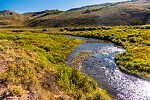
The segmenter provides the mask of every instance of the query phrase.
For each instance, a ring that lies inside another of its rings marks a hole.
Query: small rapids
[[[80,53],[85,52],[89,55],[85,55],[85,57],[80,60],[81,62],[80,61],[81,64],[76,63],[82,72],[86,74],[90,77],[97,81],[100,87],[106,90],[114,97],[119,100],[150,100],[150,82],[136,77],[131,75],[126,74],[120,71],[118,67],[115,63],[114,56],[117,54],[125,52],[125,50],[124,49],[113,45],[114,44],[106,43],[100,43],[95,41],[97,40],[84,38],[78,37],[72,37],[82,39],[87,41],[87,42],[83,44],[78,46],[74,51],[67,56],[66,61],[70,63],[74,61],[75,59],[73,58],[80,59],[77,55],[82,54]]]

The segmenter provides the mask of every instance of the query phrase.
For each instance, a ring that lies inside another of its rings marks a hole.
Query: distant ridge
[[[47,10],[36,12],[30,12],[24,13],[24,15],[35,16],[44,15],[47,14],[45,15],[52,14],[57,14],[63,12],[63,11],[56,9],[52,10]]]
[[[134,2],[139,0],[133,0],[131,1],[126,1],[113,3],[104,3],[100,4],[92,5],[83,6],[79,8],[73,8],[66,11],[72,11],[79,10],[87,8],[95,7],[104,6],[115,6],[115,5],[129,2]]]

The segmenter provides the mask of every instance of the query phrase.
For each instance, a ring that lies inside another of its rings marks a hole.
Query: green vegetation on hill
[[[100,100],[98,99],[106,100],[111,99],[105,91],[98,88],[97,83],[76,69],[69,67],[64,63],[64,60],[69,53],[79,44],[83,43],[83,41],[76,39],[72,39],[68,37],[59,36],[43,33],[35,33],[27,31],[20,31],[14,32],[2,30],[0,32],[0,65],[1,63],[0,70],[0,86],[1,88],[0,93],[1,99],[12,97],[12,98],[16,96],[21,99],[28,99],[33,100],[37,99],[48,100],[52,99],[65,100],[75,99],[76,100],[82,99],[93,100]]]
[[[150,78],[150,26],[148,25],[146,26],[124,26],[106,27],[89,27],[67,28],[62,28],[61,31],[66,31],[65,34],[75,35],[79,36],[90,37],[106,40],[108,40],[112,42],[117,45],[123,46],[126,50],[126,52],[121,54],[116,55],[115,59],[117,64],[121,70],[132,74],[146,78]]]

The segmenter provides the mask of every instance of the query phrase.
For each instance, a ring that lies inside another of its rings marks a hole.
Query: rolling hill
[[[137,1],[123,2],[113,3],[109,3],[97,5],[87,6],[84,7],[71,9],[67,11],[62,13],[44,16],[41,17],[36,19],[31,20],[29,24],[31,26],[37,26],[52,27],[71,26],[86,26],[109,25],[138,25],[149,24],[150,22],[150,1],[146,0],[141,0]]]
[[[21,14],[8,10],[3,10],[5,11],[0,11],[0,25],[3,26],[20,26],[25,25],[25,21],[30,19],[29,18],[28,16],[25,16]]]
[[[94,5],[86,6],[78,8],[74,8],[66,11],[54,10],[48,10],[37,12],[32,12],[21,14],[16,13],[11,11],[6,11],[0,12],[0,25],[22,25],[32,27],[55,27],[74,26],[88,26],[107,25],[139,25],[150,24],[150,1],[148,0],[132,0],[130,1],[113,3],[109,3]]]

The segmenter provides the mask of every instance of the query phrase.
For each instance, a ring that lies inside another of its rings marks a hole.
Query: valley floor
[[[116,63],[122,71],[129,73],[136,76],[149,79],[150,77],[150,30],[150,26],[117,26],[113,27],[109,26],[103,26],[101,27],[90,27],[60,28],[47,28],[41,29],[37,28],[31,29],[27,28],[19,29],[4,29],[6,28],[0,29],[0,99],[15,98],[15,97],[23,99],[30,98],[28,99],[34,100],[35,98],[40,99],[46,100],[53,99],[87,99],[99,100],[100,99],[109,100],[110,96],[104,90],[100,89],[95,81],[87,76],[82,74],[81,72],[68,66],[64,61],[66,57],[70,52],[74,50],[76,46],[83,43],[84,41],[63,36],[64,34],[66,35],[85,36],[83,37],[95,38],[105,40],[112,42],[117,45],[124,47],[127,50],[124,53],[116,55],[115,59]]]

